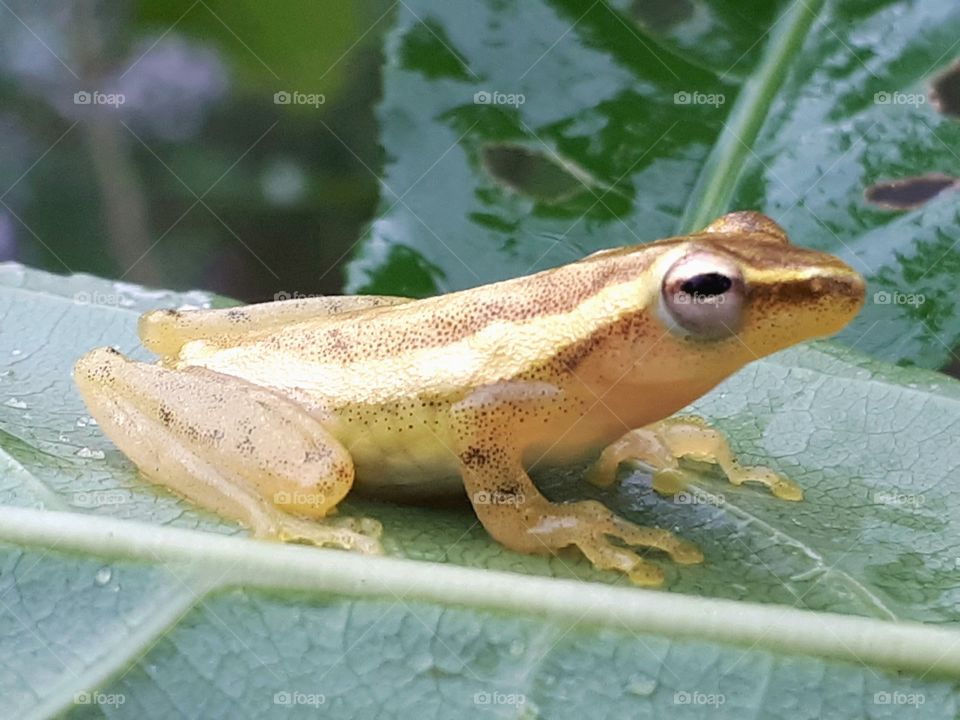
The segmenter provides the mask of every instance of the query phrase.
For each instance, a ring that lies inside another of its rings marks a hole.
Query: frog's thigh
[[[358,310],[410,302],[407,297],[371,296],[333,296],[293,299],[220,309],[180,310],[158,310],[145,313],[140,317],[138,331],[144,346],[161,355],[172,355],[177,353],[183,344],[192,340],[216,337],[223,340],[243,337],[255,332],[264,332],[291,324]]]
[[[552,552],[575,544],[596,568],[623,571],[637,584],[656,585],[662,583],[663,573],[657,566],[642,559],[632,548],[613,543],[612,538],[632,547],[652,547],[667,552],[676,562],[691,563],[703,560],[698,549],[665,530],[640,527],[618,516],[597,501],[584,501],[567,504],[552,503],[540,494],[521,465],[522,450],[516,443],[518,418],[524,413],[524,399],[518,399],[516,383],[506,383],[499,391],[484,388],[480,397],[475,396],[454,406],[452,421],[458,437],[458,453],[465,485],[472,504],[485,529],[498,541],[509,549],[530,553]],[[541,399],[536,405],[541,411],[544,403]]]
[[[352,520],[334,524],[316,522],[334,508],[353,483],[353,465],[348,453],[316,420],[279,395],[234,378],[198,368],[178,372],[145,363],[130,362],[111,349],[96,349],[79,360],[74,371],[77,384],[89,409],[109,438],[152,480],[174,490],[202,506],[245,523],[260,537],[294,540],[377,553],[379,528],[374,521]]]
[[[655,489],[666,494],[671,494],[681,490],[690,478],[679,466],[677,459],[682,457],[718,465],[732,484],[739,485],[749,482],[765,485],[780,499],[802,500],[802,490],[792,482],[766,467],[741,465],[733,455],[728,443],[721,433],[713,428],[701,417],[683,416],[660,421],[644,428],[632,430],[605,450],[587,478],[600,486],[612,484],[619,463],[629,460],[638,460],[654,468],[653,483]]]

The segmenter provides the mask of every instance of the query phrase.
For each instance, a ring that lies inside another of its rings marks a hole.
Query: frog
[[[700,231],[637,245],[600,250],[567,265],[424,299],[372,295],[318,296],[215,309],[158,309],[141,315],[137,329],[143,346],[158,356],[156,363],[133,361],[111,347],[94,349],[75,362],[74,381],[91,415],[108,438],[152,481],[251,530],[253,537],[382,554],[382,525],[374,518],[345,516],[336,509],[350,491],[391,502],[418,503],[465,494],[484,530],[503,547],[520,553],[553,555],[579,551],[594,568],[620,573],[639,586],[660,586],[665,576],[657,552],[682,565],[703,562],[700,547],[665,528],[641,526],[594,499],[551,502],[530,478],[531,470],[593,463],[583,479],[600,488],[613,488],[625,463],[647,467],[655,491],[674,495],[697,477],[696,465],[713,464],[740,492],[767,493],[771,500],[800,501],[804,493],[796,483],[768,467],[741,464],[724,435],[699,416],[677,413],[749,363],[804,341],[838,333],[858,312],[864,303],[864,278],[835,255],[793,244],[777,222],[755,210],[726,213]]]

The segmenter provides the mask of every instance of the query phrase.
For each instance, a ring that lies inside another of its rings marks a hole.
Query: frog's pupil
[[[707,273],[695,276],[685,281],[681,286],[681,290],[688,295],[703,296],[707,297],[721,295],[731,288],[732,282],[730,278],[725,275],[718,273]]]

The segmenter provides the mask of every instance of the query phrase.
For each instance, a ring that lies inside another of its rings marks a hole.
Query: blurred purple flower
[[[191,137],[199,131],[206,113],[212,105],[225,96],[229,85],[226,67],[216,50],[176,36],[168,36],[158,41],[152,40],[142,42],[134,50],[125,66],[109,84],[110,92],[121,93],[124,99],[118,109],[132,125],[142,128],[149,134],[168,140],[181,140]]]

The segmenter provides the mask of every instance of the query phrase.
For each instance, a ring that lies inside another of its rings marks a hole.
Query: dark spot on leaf
[[[960,59],[934,78],[931,82],[929,90],[929,96],[932,104],[940,113],[956,119],[960,119]]]
[[[655,32],[665,32],[677,25],[691,18],[694,12],[694,4],[689,0],[634,0],[630,9],[630,13],[639,24]]]
[[[492,214],[475,212],[468,215],[469,219],[478,224],[496,231],[507,233],[513,232],[517,230],[518,222],[510,222]]]
[[[524,146],[511,144],[488,144],[482,148],[482,160],[485,169],[494,179],[513,190],[545,203],[559,203],[587,190],[587,173],[577,168],[570,162]]]
[[[468,69],[467,63],[459,52],[453,49],[455,44],[447,35],[443,27],[434,21],[429,19],[415,25],[404,35],[399,53],[402,65],[406,69],[421,72],[426,78],[450,78],[460,80],[475,79]]]
[[[946,189],[956,187],[958,183],[957,178],[941,174],[930,174],[923,176],[919,176],[876,183],[865,190],[865,198],[867,202],[886,209],[899,210],[913,209],[922,206]]]

